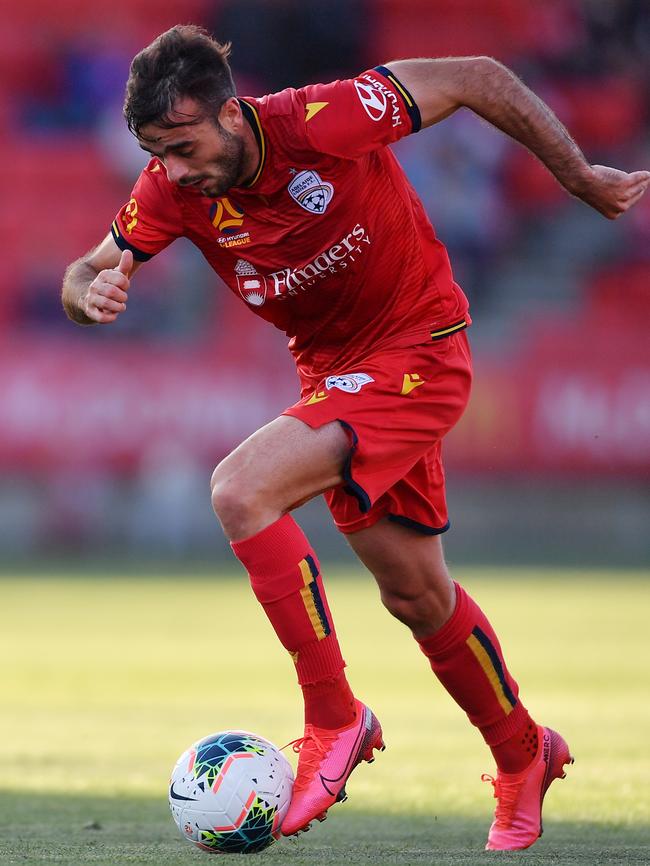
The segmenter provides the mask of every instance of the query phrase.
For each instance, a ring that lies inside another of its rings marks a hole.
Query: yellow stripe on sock
[[[313,578],[309,565],[306,559],[300,560],[299,566],[305,587],[307,587],[311,582]]]
[[[501,707],[507,716],[512,711],[513,707],[506,697],[497,673],[486,651],[474,634],[470,634],[466,642],[470,649],[476,657],[493,689]]]
[[[321,640],[327,636],[315,604],[310,585],[314,579],[307,561],[304,558],[299,564],[305,586],[299,590],[307,613],[318,640]]]

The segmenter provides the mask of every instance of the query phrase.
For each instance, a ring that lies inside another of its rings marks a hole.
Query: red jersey
[[[389,70],[380,66],[353,79],[286,90],[257,99],[240,99],[241,108],[256,137],[261,158],[252,181],[215,200],[203,197],[197,188],[176,186],[168,180],[163,163],[154,157],[138,178],[129,202],[120,210],[111,231],[120,249],[131,249],[136,260],[145,261],[182,235],[193,241],[232,292],[254,312],[285,332],[304,384],[358,364],[363,358],[384,348],[414,345],[469,323],[467,299],[453,280],[447,252],[435,233],[422,205],[388,145],[420,127],[420,114],[411,96]]]

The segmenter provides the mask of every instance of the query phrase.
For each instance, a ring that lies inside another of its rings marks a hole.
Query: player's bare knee
[[[384,605],[391,614],[410,629],[417,637],[431,634],[443,625],[452,614],[454,605],[453,596],[444,586],[436,587],[427,586],[411,590],[400,588],[383,588],[381,592],[381,598]]]
[[[405,624],[410,627],[413,622],[421,615],[426,602],[425,593],[410,593],[403,591],[391,589],[382,589],[381,594],[381,598],[382,602],[388,611],[396,618]]]
[[[215,470],[211,479],[211,497],[212,505],[216,515],[222,524],[226,533],[230,537],[237,533],[238,528],[249,521],[252,513],[255,509],[254,496],[250,494],[243,480],[235,474],[229,473],[221,469],[222,463]]]
[[[258,532],[281,515],[281,511],[274,501],[274,497],[266,494],[258,478],[254,479],[248,474],[239,470],[226,458],[214,471],[211,480],[211,498],[213,509],[223,528],[225,534],[231,540],[239,540],[250,537]]]

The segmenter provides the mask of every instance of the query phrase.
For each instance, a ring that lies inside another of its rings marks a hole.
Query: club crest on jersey
[[[235,265],[235,272],[239,292],[242,298],[249,304],[257,307],[263,305],[266,299],[267,293],[267,282],[265,277],[256,272],[255,267],[250,263],[240,258]]]
[[[364,385],[375,381],[372,377],[364,373],[354,373],[340,376],[331,376],[326,378],[325,385],[328,390],[336,388],[348,393],[358,393]]]
[[[295,175],[288,186],[288,190],[293,199],[304,209],[313,214],[321,214],[325,212],[334,194],[334,189],[332,184],[323,181],[317,172],[310,170],[304,170]]]

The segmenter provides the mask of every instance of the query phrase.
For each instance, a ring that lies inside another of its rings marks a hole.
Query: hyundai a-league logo
[[[364,385],[375,381],[372,377],[364,373],[353,373],[344,375],[326,377],[325,385],[328,390],[335,388],[348,393],[358,393]]]
[[[240,258],[235,265],[235,271],[237,283],[240,294],[245,301],[253,306],[262,306],[266,300],[267,292],[267,282],[265,277],[257,272],[252,264]]]
[[[334,189],[332,184],[323,181],[316,171],[310,170],[304,170],[295,175],[288,187],[288,191],[294,200],[303,208],[313,214],[321,214],[325,212],[334,194]]]

